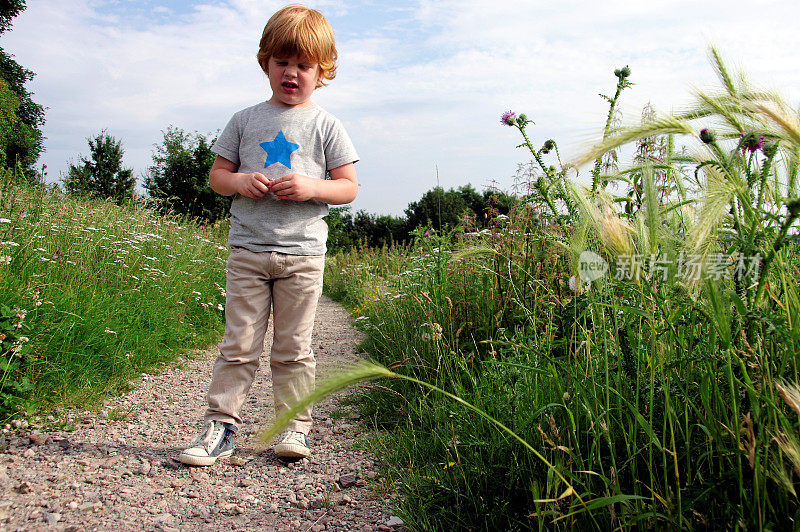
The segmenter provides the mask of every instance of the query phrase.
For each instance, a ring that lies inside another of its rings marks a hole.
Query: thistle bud
[[[621,80],[626,78],[629,76],[631,72],[628,66],[627,66],[620,69],[616,69],[614,72],[615,76],[616,76]]]
[[[547,139],[549,140],[546,140],[543,146],[542,151],[544,154],[549,153],[556,145],[555,141],[551,139]]]
[[[699,134],[699,137],[702,142],[706,144],[711,144],[715,142],[716,138],[715,133],[711,130],[707,128],[702,128]]]

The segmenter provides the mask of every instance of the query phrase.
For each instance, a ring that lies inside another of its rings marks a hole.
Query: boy
[[[314,388],[315,360],[310,345],[315,312],[322,287],[327,226],[322,218],[328,211],[328,204],[346,204],[356,197],[358,186],[354,164],[359,158],[341,123],[309,100],[313,91],[335,77],[337,55],[332,29],[320,12],[292,4],[276,12],[264,27],[257,58],[270,83],[272,98],[235,114],[211,149],[218,155],[210,172],[210,185],[217,193],[233,196],[226,289],[226,330],[214,368],[202,433],[192,445],[181,453],[178,460],[188,465],[209,465],[233,452],[232,439],[242,421],[239,414],[258,367],[270,313],[273,308],[274,338],[270,358],[275,406],[278,415]],[[312,423],[310,407],[294,419],[273,450],[279,457],[302,458],[311,455],[307,436]]]

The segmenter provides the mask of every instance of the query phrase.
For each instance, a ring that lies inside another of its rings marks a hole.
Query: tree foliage
[[[145,181],[145,187],[156,207],[163,211],[171,211],[212,222],[225,218],[228,214],[231,198],[218,194],[211,189],[208,180],[210,170],[217,155],[210,150],[215,138],[197,133],[191,134],[171,125],[163,134],[163,142],[156,146],[153,156],[153,164]]]
[[[405,210],[405,217],[386,215],[375,215],[359,209],[354,215],[349,206],[331,208],[329,215],[325,219],[329,227],[328,248],[330,252],[345,251],[355,247],[362,248],[377,248],[405,243],[411,239],[411,232],[421,227],[447,230],[460,226],[471,231],[486,227],[490,219],[502,214],[506,215],[519,202],[518,198],[495,189],[485,190],[481,195],[469,184],[455,189],[445,190],[440,187],[427,191],[420,200],[410,203]]]
[[[68,172],[63,184],[69,193],[89,196],[102,199],[109,198],[120,204],[133,197],[136,182],[132,169],[123,169],[122,162],[124,152],[121,141],[114,138],[104,129],[99,135],[87,139],[90,149],[90,159],[81,155],[79,164],[70,164]]]
[[[6,107],[7,100],[6,89],[12,93],[16,103],[13,110],[13,118],[6,123],[4,133],[0,140],[0,150],[4,155],[4,159],[0,163],[9,166],[18,166],[28,173],[32,173],[35,164],[43,150],[43,137],[41,129],[44,123],[44,108],[31,99],[32,93],[25,89],[25,84],[33,78],[35,74],[17,63],[12,56],[0,48],[0,77],[6,86],[3,90],[3,107]],[[10,28],[12,19],[25,9],[25,0],[0,0],[0,35]]]
[[[450,189],[445,191],[442,187],[436,187],[425,193],[419,201],[411,202],[405,210],[407,224],[409,231],[424,224],[438,230],[455,228],[460,222],[465,212],[478,218],[483,218],[487,205],[486,200],[469,184],[468,184],[457,189]]]
[[[11,25],[11,20],[19,14],[25,9],[25,0],[0,0],[0,33],[3,33],[9,29]]]
[[[6,82],[0,78],[0,168],[7,167],[6,147],[8,138],[11,134],[12,128],[17,119],[16,110],[19,104],[15,94],[11,91]]]
[[[333,207],[325,218],[329,228],[329,234],[327,245],[330,252],[342,251],[356,247],[369,247],[378,248],[403,243],[409,239],[409,235],[406,222],[403,218],[389,215],[374,215],[362,210],[357,211],[354,216],[350,211],[350,206],[343,207]]]

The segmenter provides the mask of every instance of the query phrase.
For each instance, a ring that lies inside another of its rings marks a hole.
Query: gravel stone
[[[340,476],[338,480],[339,485],[343,488],[348,488],[353,486],[357,483],[358,477],[357,479],[357,474],[353,473],[348,473]]]
[[[386,527],[387,526],[393,528],[402,526],[404,524],[403,520],[400,517],[393,515],[385,522]]]

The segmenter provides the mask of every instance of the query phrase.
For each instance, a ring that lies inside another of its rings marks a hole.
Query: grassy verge
[[[119,391],[130,378],[174,360],[179,352],[206,346],[219,339],[224,321],[224,271],[227,252],[222,228],[204,227],[175,218],[161,218],[136,205],[120,207],[110,202],[82,201],[35,186],[16,183],[11,174],[0,175],[0,333],[0,416],[8,417],[19,411],[68,404],[90,404],[108,393]]]
[[[405,494],[399,510],[404,520],[417,530],[640,529],[790,529],[800,517],[797,491],[800,486],[800,393],[798,367],[800,348],[800,267],[797,244],[800,117],[777,98],[746,86],[743,76],[730,76],[714,51],[723,92],[699,95],[697,108],[683,116],[660,117],[608,137],[586,160],[596,160],[591,188],[584,189],[567,178],[569,167],[548,165],[543,156],[558,149],[552,140],[535,149],[526,131],[529,119],[506,112],[503,122],[518,128],[537,165],[529,193],[508,217],[497,216],[484,233],[418,234],[413,247],[344,253],[328,260],[326,291],[346,304],[368,336],[364,347],[377,362],[406,378],[389,378],[369,383],[362,408],[389,435],[377,449],[389,474]],[[602,173],[606,151],[636,141],[638,158],[630,168]],[[694,146],[680,154],[672,149],[677,132]],[[620,88],[630,71],[619,69]]]
[[[799,508],[793,491],[797,481],[785,442],[799,433],[796,415],[781,398],[781,379],[797,382],[797,339],[774,314],[740,337],[760,339],[746,352],[725,342],[704,303],[676,293],[659,302],[654,288],[616,282],[576,298],[558,290],[567,277],[545,266],[545,271],[519,269],[519,258],[494,264],[492,257],[447,252],[441,240],[434,246],[395,251],[340,255],[333,260],[326,279],[328,292],[346,303],[368,335],[364,348],[378,361],[398,373],[426,381],[471,403],[515,432],[544,456],[549,465],[474,411],[420,385],[397,379],[369,383],[362,408],[389,436],[377,448],[392,479],[401,482],[405,497],[399,511],[415,529],[518,529],[562,527],[650,527],[787,526]],[[571,488],[584,500],[561,496]],[[569,484],[559,481],[554,470],[568,479]]]

